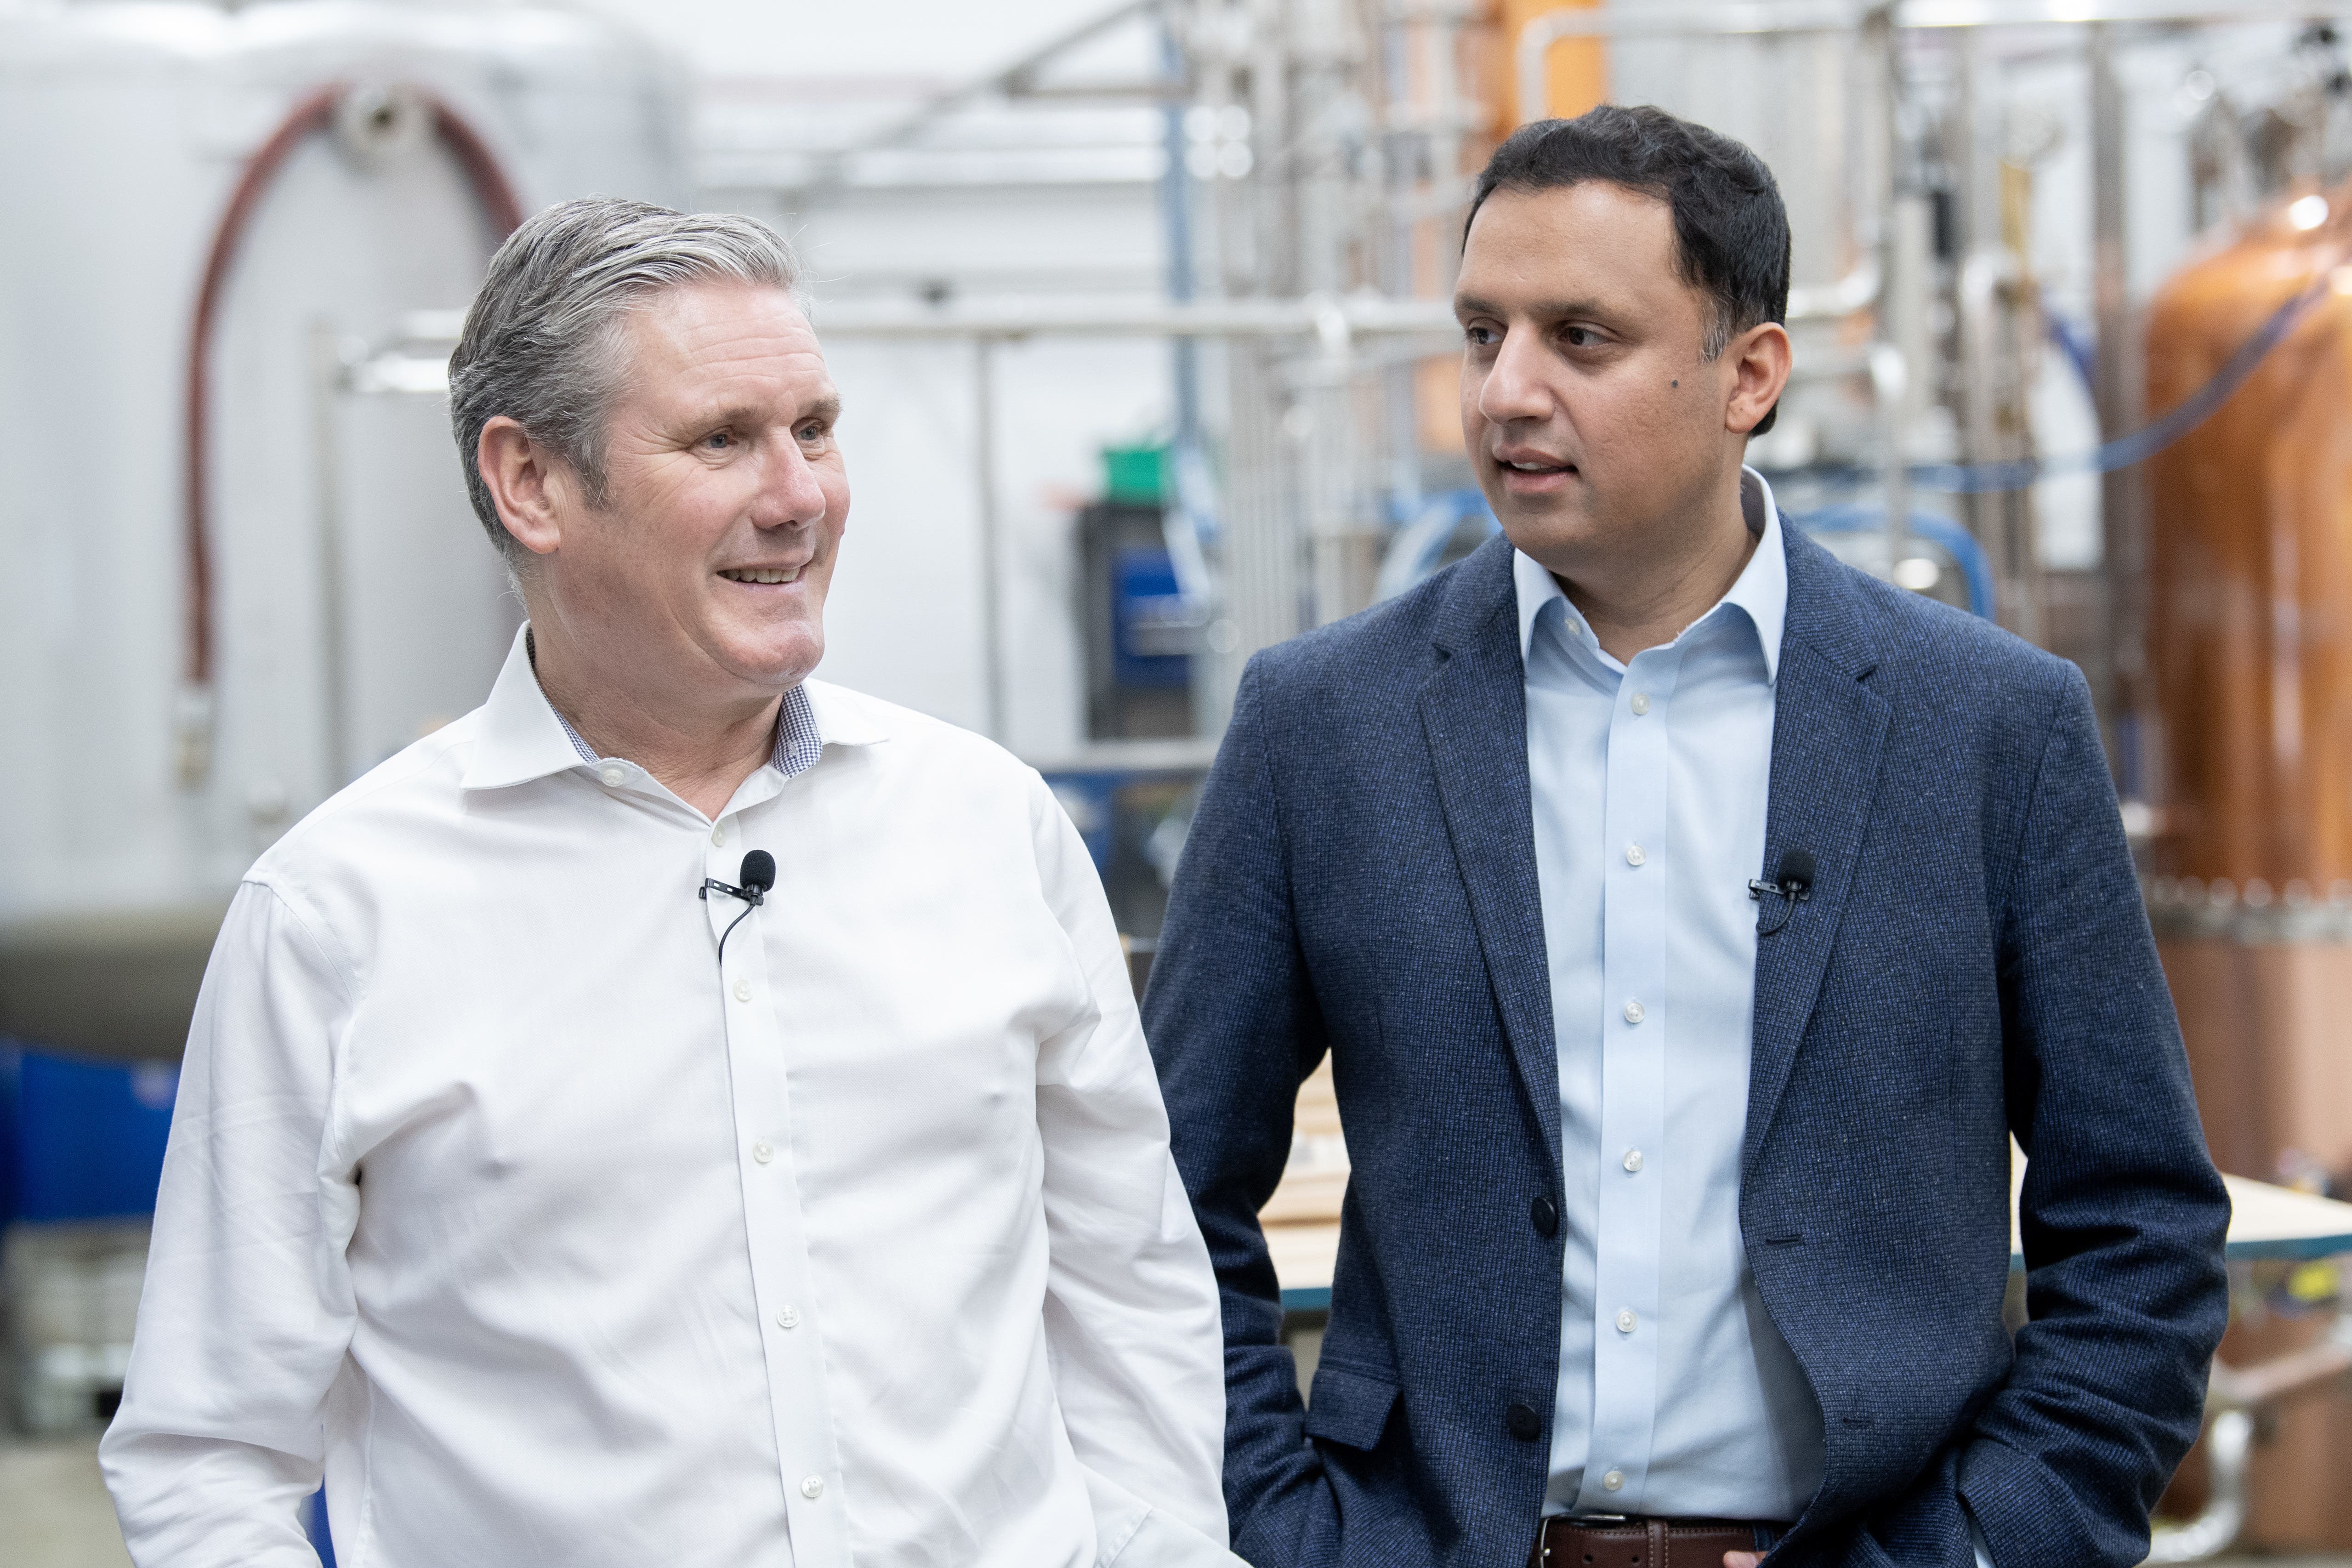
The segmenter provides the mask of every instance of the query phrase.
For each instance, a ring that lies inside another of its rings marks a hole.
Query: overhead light
[[[2316,228],[2326,222],[2329,216],[2329,205],[2323,196],[2314,194],[2298,199],[2290,205],[2286,211],[2287,221],[2295,229],[2307,231]]]

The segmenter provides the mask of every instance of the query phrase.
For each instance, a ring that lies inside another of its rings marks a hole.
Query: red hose
[[[187,686],[202,690],[212,684],[214,651],[209,515],[209,357],[216,315],[230,268],[256,207],[289,158],[312,133],[328,128],[350,84],[338,82],[305,97],[247,163],[217,226],[207,256],[192,325],[185,391],[185,447],[184,458],[185,647],[184,674]],[[443,100],[421,92],[437,139],[459,164],[478,204],[502,239],[519,226],[523,214],[514,190],[482,137]]]

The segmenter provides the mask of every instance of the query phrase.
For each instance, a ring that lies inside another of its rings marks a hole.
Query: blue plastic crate
[[[177,1068],[166,1064],[111,1062],[49,1055],[0,1041],[0,1222],[53,1223],[142,1216],[153,1210],[178,1079]]]

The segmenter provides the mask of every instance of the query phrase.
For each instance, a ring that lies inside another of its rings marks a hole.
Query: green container
[[[1161,446],[1108,447],[1103,449],[1106,498],[1113,502],[1150,506],[1162,505],[1165,493],[1167,448]]]

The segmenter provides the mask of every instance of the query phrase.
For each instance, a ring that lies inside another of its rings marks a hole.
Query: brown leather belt
[[[1543,1519],[1528,1568],[1722,1568],[1726,1552],[1759,1552],[1757,1531],[1752,1524],[1716,1520],[1672,1520],[1639,1517],[1575,1519],[1559,1516]]]

